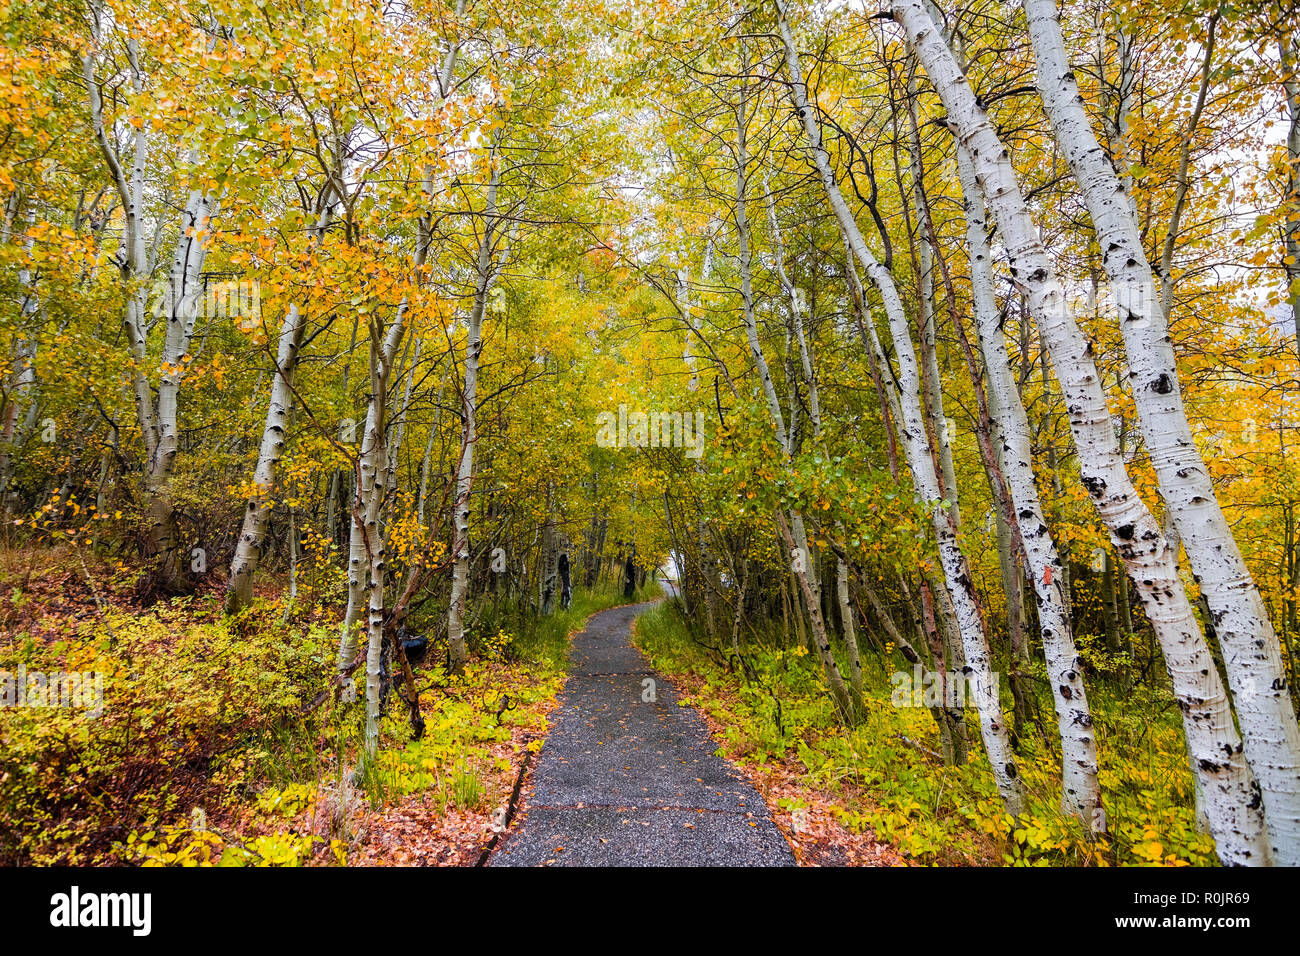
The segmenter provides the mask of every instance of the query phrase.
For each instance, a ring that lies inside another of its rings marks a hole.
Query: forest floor
[[[1018,823],[1005,816],[985,761],[944,767],[928,751],[937,745],[929,711],[892,704],[888,655],[868,659],[865,720],[854,730],[841,728],[807,649],[778,632],[746,647],[749,676],[694,637],[671,601],[643,603],[661,589],[653,583],[628,606],[619,581],[574,591],[572,605],[540,618],[492,594],[482,596],[464,674],[448,674],[440,647],[415,669],[426,733],[414,740],[401,701],[392,696],[376,760],[361,760],[363,707],[340,705],[321,691],[332,683],[342,605],[338,594],[317,587],[288,602],[281,580],[265,576],[255,606],[233,619],[222,615],[220,574],[207,575],[193,594],[142,606],[133,593],[138,575],[110,557],[66,546],[0,551],[0,677],[22,673],[102,675],[102,713],[46,705],[0,706],[0,863],[185,865],[499,865],[505,863],[796,863],[813,866],[926,864],[1213,865],[1213,842],[1196,830],[1192,785],[1171,700],[1158,686],[1120,700],[1097,698],[1110,839],[1095,842],[1059,812],[1059,756],[1030,733],[1020,741],[1030,810]]]
[[[422,740],[411,740],[400,702],[394,700],[378,760],[364,773],[356,772],[360,710],[304,709],[331,673],[340,609],[328,600],[285,605],[282,582],[265,577],[253,612],[235,621],[223,618],[217,576],[203,581],[195,594],[143,607],[134,598],[131,574],[91,553],[59,548],[8,552],[0,562],[0,669],[105,671],[105,714],[89,723],[74,711],[3,709],[0,716],[0,861],[228,865],[674,865],[898,865],[905,860],[889,839],[844,825],[831,795],[816,788],[794,757],[758,763],[728,759],[726,726],[704,705],[713,691],[691,672],[656,670],[630,641],[637,617],[657,604],[624,605],[619,587],[575,592],[573,606],[544,619],[526,640],[483,623],[478,652],[464,676],[453,678],[429,662],[416,671],[427,729]]]
[[[427,729],[421,740],[412,740],[402,703],[392,696],[379,755],[368,769],[359,764],[360,706],[342,710],[330,699],[315,706],[332,673],[341,604],[318,595],[287,603],[282,581],[264,575],[255,607],[235,620],[222,616],[220,574],[204,577],[193,594],[142,607],[134,595],[134,577],[110,558],[68,547],[0,551],[0,673],[102,672],[104,709],[97,720],[71,708],[0,707],[0,863],[47,863],[178,865],[482,865],[507,812],[524,768],[542,744],[563,678],[570,639],[593,613],[625,601],[618,585],[574,592],[573,603],[520,634],[506,621],[478,625],[472,661],[462,676],[451,676],[435,655],[415,670]]]

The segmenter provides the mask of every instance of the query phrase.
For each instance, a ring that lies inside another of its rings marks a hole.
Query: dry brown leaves
[[[414,794],[392,805],[374,811],[366,804],[349,809],[349,826],[357,836],[348,849],[348,865],[373,866],[479,866],[495,834],[494,824],[502,818],[529,752],[528,745],[539,738],[537,731],[524,726],[512,726],[512,740],[491,745],[493,764],[483,772],[486,795],[476,810],[462,810],[450,805],[444,809],[441,800],[428,793]],[[559,703],[553,697],[526,706],[530,725],[551,712]],[[322,851],[313,862],[327,865],[333,861]],[[305,816],[299,824],[319,831],[320,827]],[[505,758],[507,770],[496,766],[496,758]]]

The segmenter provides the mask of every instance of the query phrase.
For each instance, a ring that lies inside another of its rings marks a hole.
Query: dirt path
[[[572,646],[570,674],[560,698],[561,709],[534,769],[526,809],[492,857],[491,865],[648,866],[699,865],[795,866],[794,854],[772,821],[761,796],[730,763],[714,755],[717,745],[693,708],[680,706],[671,682],[652,671],[643,655],[630,644],[632,619],[653,605],[643,604],[613,609],[594,615]]]

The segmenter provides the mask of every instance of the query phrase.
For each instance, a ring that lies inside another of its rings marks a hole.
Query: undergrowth
[[[803,771],[809,784],[832,793],[840,821],[857,832],[869,831],[919,862],[1030,865],[1216,865],[1213,840],[1195,827],[1193,781],[1172,696],[1161,688],[1142,687],[1123,699],[1102,681],[1092,684],[1089,695],[1098,735],[1107,832],[1092,840],[1082,824],[1059,810],[1060,753],[1045,745],[1051,735],[1027,735],[1018,741],[1020,770],[1028,801],[1027,811],[1015,821],[1005,812],[978,739],[978,721],[972,707],[968,712],[972,756],[963,766],[946,766],[922,750],[940,751],[939,732],[928,708],[893,706],[890,674],[912,670],[900,655],[864,654],[865,714],[860,726],[845,730],[826,691],[820,668],[805,647],[778,637],[742,648],[752,673],[693,639],[676,603],[667,602],[637,620],[637,642],[657,668],[670,675],[692,675],[702,682],[701,690],[681,702],[703,708],[724,729],[721,751],[732,759],[757,765],[791,760]],[[1051,720],[1051,703],[1044,693],[1039,707]]]
[[[0,577],[0,604],[13,625],[0,634],[0,671],[11,674],[102,673],[102,713],[71,707],[0,707],[0,862],[11,864],[95,863],[289,865],[313,861],[346,862],[352,834],[349,821],[364,804],[376,810],[420,792],[442,807],[487,814],[491,779],[510,769],[494,751],[520,727],[539,745],[547,724],[539,705],[553,697],[561,683],[569,633],[594,611],[625,602],[617,586],[575,592],[571,606],[542,619],[530,611],[508,614],[488,596],[477,606],[470,635],[471,661],[461,676],[449,675],[440,657],[415,669],[427,729],[414,741],[401,700],[390,694],[376,760],[361,761],[363,705],[344,707],[323,691],[331,685],[338,637],[336,616],[326,609],[297,607],[288,621],[279,600],[262,600],[233,620],[221,617],[215,595],[180,598],[141,608],[105,601],[71,612],[32,607],[30,571]]]

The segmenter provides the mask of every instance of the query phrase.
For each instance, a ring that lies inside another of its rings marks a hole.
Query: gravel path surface
[[[645,657],[629,642],[632,619],[654,605],[640,604],[599,612],[573,643],[569,676],[560,697],[561,708],[534,768],[526,808],[490,861],[492,866],[668,866],[699,865],[794,866],[792,851],[773,823],[762,798],[731,764],[713,754],[717,746],[693,707],[679,707],[676,691],[668,680],[651,670]]]

